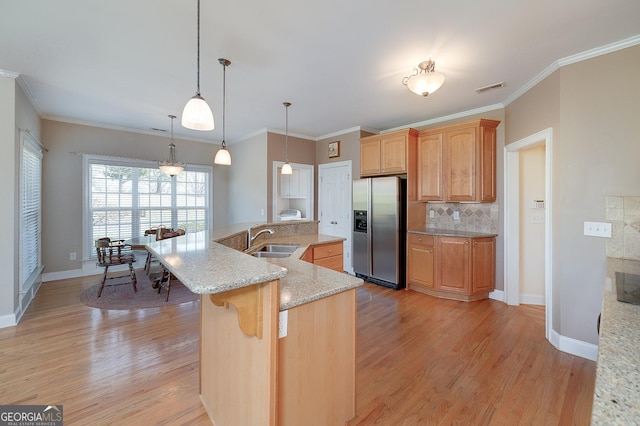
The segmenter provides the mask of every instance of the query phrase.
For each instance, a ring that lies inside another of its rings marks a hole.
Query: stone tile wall
[[[427,203],[426,210],[427,208],[427,228],[459,230],[473,232],[493,233],[498,234],[499,207],[497,203],[475,203],[471,204],[461,203]],[[454,220],[454,212],[459,211],[459,220]],[[432,210],[434,214],[434,218],[429,217]]]
[[[640,196],[608,196],[606,199],[606,221],[612,223],[612,237],[606,241],[606,257],[636,260],[640,260]]]

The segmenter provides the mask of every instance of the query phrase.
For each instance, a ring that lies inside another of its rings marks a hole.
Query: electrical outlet
[[[70,252],[69,259],[73,261],[74,260],[76,260],[76,252]]]
[[[459,221],[460,219],[460,215],[459,211],[454,211],[453,214],[453,220],[455,221]]]
[[[288,310],[283,311],[279,312],[279,328],[278,332],[279,334],[279,338],[282,338],[287,336],[288,314]]]
[[[430,209],[429,212],[429,216],[430,218],[434,218],[435,216],[435,211],[434,209]]]
[[[584,236],[591,236],[607,238],[611,238],[611,231],[612,233],[611,223],[601,222],[588,222],[584,221]]]

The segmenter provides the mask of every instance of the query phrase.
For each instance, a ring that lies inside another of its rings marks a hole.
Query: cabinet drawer
[[[431,246],[435,245],[434,244],[434,237],[429,235],[418,234],[408,233],[407,235],[407,239],[408,243],[421,244]]]
[[[314,260],[314,264],[320,266],[340,272],[343,272],[343,258],[342,255],[332,256]]]
[[[314,247],[313,250],[314,263],[317,263],[317,260],[320,259],[343,254],[343,243],[341,242],[339,243],[335,243],[317,246]]]

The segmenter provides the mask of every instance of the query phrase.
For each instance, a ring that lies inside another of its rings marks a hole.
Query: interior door
[[[352,258],[352,236],[351,232],[352,222],[352,169],[351,161],[339,162],[318,165],[319,177],[319,206],[318,210],[319,216],[319,233],[329,235],[345,237],[343,259],[345,271],[353,273]]]

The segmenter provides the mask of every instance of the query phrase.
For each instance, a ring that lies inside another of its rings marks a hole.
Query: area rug
[[[128,310],[161,307],[195,301],[199,299],[199,295],[192,292],[181,283],[174,280],[171,285],[169,300],[165,302],[166,294],[166,290],[162,289],[158,295],[157,290],[152,288],[152,283],[143,270],[136,271],[137,281],[137,292],[134,292],[128,276],[121,278],[117,278],[108,280],[99,299],[97,296],[100,285],[98,280],[97,284],[87,289],[79,296],[82,303],[88,306],[101,309],[118,310]]]

